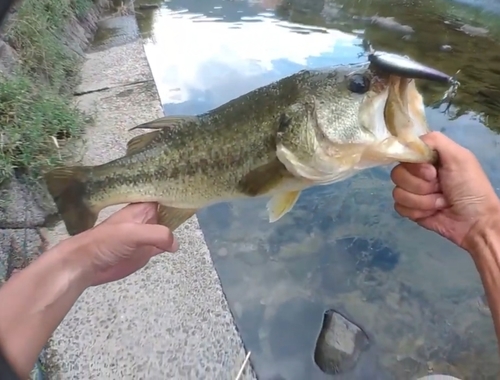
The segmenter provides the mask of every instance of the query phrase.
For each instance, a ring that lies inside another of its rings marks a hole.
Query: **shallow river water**
[[[314,364],[313,353],[325,310],[336,309],[367,331],[371,344],[354,370],[334,378],[341,379],[413,379],[432,372],[454,375],[464,379],[495,379],[499,372],[497,348],[491,321],[477,274],[468,255],[443,239],[401,218],[393,211],[388,166],[364,172],[347,181],[303,192],[295,208],[277,223],[269,224],[265,207],[266,199],[222,204],[199,211],[198,216],[231,309],[246,346],[252,353],[251,362],[261,380],[331,379]],[[432,128],[443,132],[476,153],[498,191],[500,184],[500,138],[495,130],[500,130],[500,48],[497,21],[499,7],[493,2],[479,3],[477,8],[466,8],[473,0],[456,2],[443,0],[413,1],[224,0],[171,0],[155,10],[139,10],[137,14],[147,54],[166,114],[195,114],[204,112],[244,93],[307,67],[311,68],[365,60],[359,56],[370,43],[376,49],[403,53],[451,74],[460,69],[459,79],[463,84],[449,115],[428,107],[427,116]],[[438,99],[446,88],[423,82],[420,86],[428,105]]]

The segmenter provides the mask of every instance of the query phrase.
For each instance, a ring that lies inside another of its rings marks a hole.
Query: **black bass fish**
[[[125,156],[100,165],[57,168],[45,174],[45,180],[70,236],[93,227],[101,210],[111,205],[146,201],[159,203],[159,222],[173,230],[202,208],[219,202],[263,196],[270,197],[267,207],[270,222],[275,222],[292,209],[303,189],[318,185],[325,185],[343,180],[365,169],[396,162],[435,163],[438,155],[418,137],[429,132],[422,97],[415,86],[415,81],[386,73],[369,63],[344,65],[322,70],[304,70],[241,96],[205,113],[194,116],[168,116],[134,127],[154,130],[129,140]]]

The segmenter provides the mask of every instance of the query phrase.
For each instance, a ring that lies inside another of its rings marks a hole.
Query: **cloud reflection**
[[[155,80],[158,85],[161,100],[167,113],[198,113],[208,110],[244,93],[306,67],[318,67],[341,63],[353,63],[352,59],[361,49],[354,45],[360,42],[356,36],[338,31],[319,28],[309,28],[263,15],[241,19],[237,22],[199,22],[209,18],[201,14],[175,11],[163,8],[158,15],[153,30],[155,43],[148,43],[145,47]]]

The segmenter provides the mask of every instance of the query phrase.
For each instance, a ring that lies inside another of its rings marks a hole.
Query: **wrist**
[[[471,254],[474,260],[485,254],[491,251],[492,245],[496,245],[495,241],[500,241],[500,213],[495,212],[480,218],[472,227],[465,237],[462,243],[462,247]]]
[[[16,372],[23,378],[27,378],[30,370],[33,366],[40,351],[54,331],[82,293],[90,286],[92,278],[91,249],[90,239],[84,236],[75,236],[60,243],[43,254],[31,264],[4,284],[0,290],[0,348]]]
[[[86,233],[84,233],[64,240],[54,247],[52,255],[60,264],[65,272],[77,286],[83,288],[83,290],[91,286],[93,276],[93,272],[91,256],[91,245]]]

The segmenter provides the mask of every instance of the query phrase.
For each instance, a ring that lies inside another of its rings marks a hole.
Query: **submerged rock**
[[[362,329],[339,313],[331,309],[325,312],[323,322],[322,328],[317,341],[314,356],[315,362],[322,371],[328,374],[339,374],[354,368],[359,359],[361,353],[367,349],[370,343],[367,335]]]
[[[485,28],[480,27],[476,27],[468,24],[463,24],[459,29],[459,31],[461,31],[471,36],[478,37],[484,37],[488,35],[489,34],[489,30]]]
[[[370,17],[364,19],[371,22],[373,24],[385,29],[393,31],[407,34],[411,34],[415,32],[415,31],[411,26],[400,23],[393,17],[382,17],[377,15]]]

